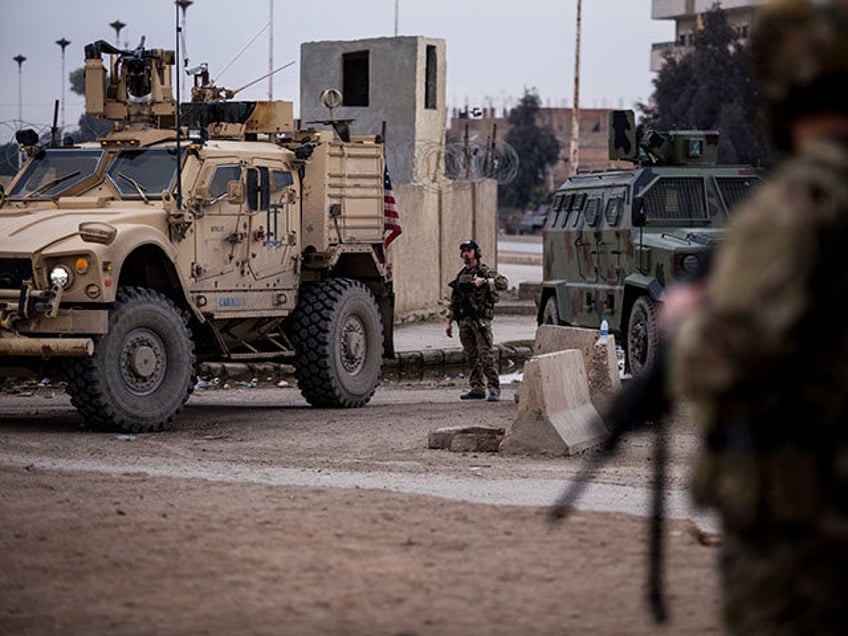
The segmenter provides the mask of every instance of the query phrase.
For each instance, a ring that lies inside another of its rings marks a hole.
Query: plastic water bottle
[[[609,331],[608,322],[606,318],[602,318],[599,331],[599,336],[595,343],[595,348],[602,347],[606,347],[608,341]]]

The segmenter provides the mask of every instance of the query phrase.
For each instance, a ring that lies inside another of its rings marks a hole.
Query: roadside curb
[[[451,348],[449,349],[430,349],[418,351],[410,351],[398,352],[394,359],[383,359],[383,369],[388,370],[398,368],[402,371],[425,368],[455,368],[463,366],[465,362],[462,348]],[[513,366],[523,363],[532,356],[532,341],[516,341],[496,344],[494,348],[495,361],[501,366]]]
[[[536,265],[541,266],[543,263],[543,259],[542,255],[510,252],[499,252],[497,260],[499,264]]]
[[[217,378],[217,384],[221,386],[228,383],[275,384],[286,382],[292,385],[296,383],[294,366],[290,364],[281,364],[275,363],[205,362],[198,365],[198,378],[207,381]],[[452,348],[448,349],[431,349],[397,352],[394,358],[383,358],[383,374],[405,379],[419,379],[427,375],[438,374],[445,370],[462,368],[465,363],[462,348]],[[532,355],[532,340],[497,343],[494,348],[495,359],[501,371],[507,371],[526,362]]]
[[[198,378],[204,381],[211,381],[216,378],[219,385],[238,383],[254,385],[285,382],[292,386],[296,384],[294,365],[287,363],[259,362],[203,362],[198,365]],[[401,379],[421,379],[425,377],[433,377],[447,370],[460,370],[465,363],[461,347],[456,348],[397,351],[394,358],[383,358],[384,376]],[[496,310],[499,315],[535,316],[538,310],[536,302],[542,283],[522,283],[517,290],[511,290],[503,295]],[[496,343],[494,349],[495,359],[502,373],[525,363],[532,355],[533,340]],[[436,315],[431,311],[426,315]]]

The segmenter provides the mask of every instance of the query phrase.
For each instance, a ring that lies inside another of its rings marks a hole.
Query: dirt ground
[[[469,404],[457,401],[461,386],[382,386],[369,406],[351,412],[308,408],[295,389],[263,388],[198,391],[170,431],[128,439],[86,430],[62,393],[48,386],[0,397],[0,634],[189,634],[380,635],[719,634],[716,547],[701,544],[693,522],[680,519],[667,522],[666,591],[671,620],[661,628],[653,623],[645,600],[647,569],[646,518],[618,512],[579,511],[559,526],[548,523],[545,507],[530,500],[498,505],[465,501],[463,489],[511,493],[520,499],[523,486],[540,484],[558,488],[581,467],[582,458],[514,457],[427,449],[427,432],[440,426],[481,424],[508,427],[518,409],[508,388],[501,403]],[[644,436],[629,440],[621,454],[598,473],[596,480],[611,487],[646,487],[650,476],[652,441]],[[682,491],[695,440],[687,417],[679,413],[674,419],[668,491]],[[456,497],[432,496],[453,489]]]

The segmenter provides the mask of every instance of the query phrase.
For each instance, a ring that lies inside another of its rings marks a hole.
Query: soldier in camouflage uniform
[[[720,559],[725,626],[732,634],[848,634],[848,330],[840,327],[841,304],[848,298],[848,101],[841,95],[848,83],[848,1],[778,0],[762,8],[752,41],[754,73],[760,84],[775,142],[790,153],[768,181],[736,214],[707,281],[703,301],[677,325],[670,363],[674,391],[693,400],[705,440],[693,473],[692,496],[697,503],[717,510],[724,533]],[[685,305],[669,289],[670,302],[663,312]],[[668,325],[680,317],[663,315]]]
[[[494,315],[494,306],[498,299],[500,291],[507,289],[507,279],[481,262],[479,246],[474,240],[466,240],[460,246],[460,253],[465,265],[451,284],[452,292],[446,327],[446,335],[452,338],[452,324],[455,319],[459,325],[459,335],[467,362],[471,369],[470,377],[471,391],[460,396],[460,400],[485,399],[498,402],[500,395],[499,374],[494,358],[491,322]],[[486,399],[486,387],[488,383],[489,395]]]

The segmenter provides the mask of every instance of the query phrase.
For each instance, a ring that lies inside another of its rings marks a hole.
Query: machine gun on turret
[[[639,166],[659,165],[670,166],[698,166],[713,165],[717,164],[719,135],[719,131],[679,130],[660,132],[647,128],[640,130],[635,123],[635,113],[631,110],[616,110],[609,113],[609,159],[630,161]]]

